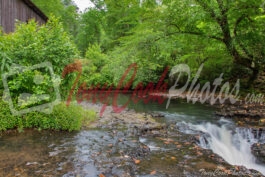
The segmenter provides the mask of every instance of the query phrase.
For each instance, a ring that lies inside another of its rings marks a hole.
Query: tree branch
[[[239,17],[236,21],[234,29],[234,35],[237,40],[237,36],[238,32],[237,34],[238,25],[246,18],[248,18],[248,16],[244,14],[243,15]],[[242,49],[244,52],[248,57],[253,59],[255,57],[251,54],[250,53],[245,47],[242,43],[243,42],[238,41],[239,45]]]
[[[223,0],[217,0],[218,5],[222,15],[224,15],[222,16],[226,15],[227,11],[228,11],[227,7],[224,6]]]
[[[194,0],[199,3],[204,10],[210,14],[213,19],[215,19],[219,24],[221,21],[221,20],[216,14],[213,9],[211,9],[205,2],[207,1],[203,0]]]
[[[178,25],[176,24],[170,24],[167,26],[172,26],[176,27],[178,31],[166,34],[168,35],[168,36],[176,34],[186,34],[195,35],[199,36],[213,39],[223,42],[223,39],[219,37],[212,35],[205,35],[205,34],[200,32],[186,31],[182,31]]]
[[[223,39],[219,37],[212,35],[206,35],[202,33],[198,32],[186,31],[176,31],[178,32],[168,33],[167,35],[182,34],[187,34],[199,36],[213,39],[223,42]]]

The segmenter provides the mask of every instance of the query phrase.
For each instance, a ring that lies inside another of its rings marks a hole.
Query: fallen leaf
[[[223,171],[227,169],[226,168],[222,166],[217,166],[217,168]]]
[[[166,140],[169,142],[174,142],[174,140],[169,138]]]
[[[233,173],[229,170],[224,170],[224,172],[230,175]]]
[[[143,148],[148,149],[150,148],[147,146],[143,146]]]
[[[200,156],[204,154],[199,151],[196,152],[198,156]]]
[[[155,169],[154,171],[151,172],[150,175],[155,175],[156,173]]]
[[[105,175],[101,174],[100,173],[99,177],[105,177]]]
[[[134,163],[136,164],[140,164],[141,161],[137,159],[134,159]]]
[[[173,160],[177,160],[175,159],[177,158],[172,156],[171,159]]]
[[[200,150],[200,147],[196,145],[194,145],[194,149],[198,150],[199,148]]]
[[[238,172],[239,171],[239,167],[237,166],[235,166],[235,168]]]

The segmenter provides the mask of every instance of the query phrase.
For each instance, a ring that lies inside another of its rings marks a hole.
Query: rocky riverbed
[[[251,95],[250,95],[244,99],[238,100],[236,103],[232,104],[229,102],[229,98],[224,104],[221,104],[217,101],[214,105],[217,109],[216,113],[215,111],[215,116],[220,117],[231,119],[237,124],[237,126],[243,127],[247,127],[249,128],[258,136],[264,132],[265,132],[265,106],[264,101],[261,97],[257,97],[258,95],[254,96],[253,94],[254,98],[258,98],[258,101],[252,98],[253,103],[246,103],[246,98],[250,99],[251,101]],[[261,144],[257,143],[252,146],[252,152],[261,162],[265,162],[265,144]],[[186,100],[187,98],[188,93],[186,92],[182,94],[177,96],[172,96],[172,99],[181,99]],[[159,95],[170,98],[170,94],[164,93],[158,93],[155,95]],[[198,93],[197,96],[193,96],[190,100],[198,100],[200,95],[202,94]],[[210,99],[205,100],[205,104],[210,104]],[[216,98],[219,95],[215,95]]]
[[[219,107],[219,111],[215,112],[217,116],[221,116],[227,118],[231,118],[236,120],[239,126],[242,125],[247,125],[259,127],[264,127],[265,125],[265,105],[263,104],[245,104],[238,102],[235,104],[230,104],[220,105]]]
[[[161,123],[159,113],[138,113],[132,110],[126,110],[121,113],[114,113],[111,107],[107,107],[105,114],[89,127],[98,128],[109,129],[111,133],[114,137],[120,137],[117,141],[117,143],[109,146],[109,158],[112,163],[107,163],[103,160],[98,160],[101,156],[97,156],[95,161],[100,163],[97,165],[108,164],[108,168],[100,168],[101,176],[129,176],[157,176],[161,177],[166,176],[206,176],[210,174],[221,176],[240,176],[240,174],[246,176],[263,176],[255,170],[249,170],[242,166],[232,166],[228,164],[219,156],[215,154],[210,150],[204,149],[198,146],[198,140],[200,135],[189,135],[182,133],[176,125],[176,122]],[[98,111],[100,110],[100,105],[94,105],[85,103],[83,106]],[[133,147],[120,148],[129,143],[132,139],[137,145]],[[117,169],[118,167],[119,175],[113,169]]]
[[[200,138],[203,134],[199,133],[193,134],[187,134],[182,132],[174,119],[165,121],[165,117],[156,112],[146,113],[141,113],[127,109],[120,113],[113,112],[112,107],[108,106],[103,115],[89,126],[84,126],[80,132],[74,132],[70,133],[66,132],[40,131],[27,130],[23,133],[17,133],[11,132],[7,135],[3,135],[0,138],[1,159],[0,164],[0,176],[33,176],[31,177],[39,176],[88,177],[163,177],[191,176],[263,176],[259,172],[240,166],[228,164],[224,159],[210,150],[201,148],[198,144]],[[101,108],[100,104],[82,103],[82,106],[99,112]],[[263,144],[257,144],[253,146],[253,153],[259,155],[263,153]]]

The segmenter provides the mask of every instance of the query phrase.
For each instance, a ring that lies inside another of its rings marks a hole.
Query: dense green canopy
[[[89,85],[93,84],[95,85],[100,84],[117,85],[120,78],[128,66],[133,63],[137,63],[137,75],[134,81],[133,88],[140,82],[144,84],[151,82],[157,82],[165,67],[167,66],[172,67],[180,63],[187,63],[191,68],[193,76],[199,67],[204,62],[204,67],[199,80],[201,82],[212,81],[222,73],[225,80],[229,80],[242,79],[242,85],[247,88],[252,86],[258,75],[264,71],[265,33],[264,29],[265,23],[265,9],[263,0],[206,0],[158,0],[90,0],[94,4],[94,8],[89,8],[83,13],[78,12],[76,5],[70,0],[33,0],[49,17],[54,16],[60,19],[66,32],[70,34],[80,52],[80,58],[85,58],[84,77],[81,79]]]

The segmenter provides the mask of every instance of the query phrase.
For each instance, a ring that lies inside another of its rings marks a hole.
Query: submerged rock
[[[256,143],[254,144],[253,144],[251,148],[252,152],[256,157],[258,160],[264,163],[265,163],[265,144]]]
[[[154,118],[166,117],[164,115],[158,112],[151,112],[150,115]]]

